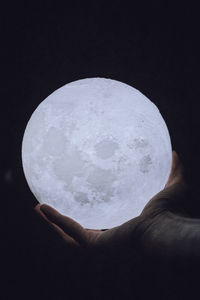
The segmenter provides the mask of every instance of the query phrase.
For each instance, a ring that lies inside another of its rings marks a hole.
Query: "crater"
[[[119,147],[117,143],[113,141],[108,139],[104,139],[95,145],[95,148],[96,154],[99,158],[103,159],[107,159],[113,156],[115,152]]]
[[[96,167],[89,175],[87,179],[88,183],[90,184],[92,189],[93,189],[99,193],[103,194],[104,193],[108,195],[110,195],[110,194],[112,190],[112,183],[116,180],[116,176],[109,170],[104,170],[100,168]]]
[[[148,173],[149,171],[150,166],[152,163],[152,161],[150,155],[147,155],[145,156],[140,160],[139,165],[140,171],[143,173]]]
[[[81,192],[77,192],[75,196],[75,200],[79,203],[81,204],[79,205],[84,205],[90,203],[90,200],[89,202],[88,197],[86,193]]]
[[[142,138],[136,138],[135,140],[134,138],[134,143],[135,149],[145,148],[148,144],[148,141]]]

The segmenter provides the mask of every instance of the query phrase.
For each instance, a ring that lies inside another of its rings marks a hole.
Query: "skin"
[[[200,259],[200,219],[192,219],[187,216],[186,210],[188,199],[188,194],[189,190],[184,178],[184,172],[183,167],[176,152],[174,150],[171,156],[173,156],[171,172],[167,182],[165,188],[151,199],[145,207],[140,215],[119,226],[106,230],[100,230],[86,229],[72,219],[61,214],[51,207],[45,204],[42,205],[38,204],[34,209],[49,226],[64,242],[68,246],[82,251],[96,251],[103,250],[107,253],[116,249],[123,251],[132,250],[149,255],[163,258],[169,260],[179,259],[184,260],[189,257],[196,262]]]

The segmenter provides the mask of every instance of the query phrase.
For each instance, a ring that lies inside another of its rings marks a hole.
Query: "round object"
[[[165,123],[156,106],[141,93],[133,87],[115,80],[100,78],[88,78],[69,83],[55,91],[42,102],[33,113],[26,127],[22,145],[22,157],[24,173],[31,190],[39,202],[49,204],[63,214],[74,219],[86,228],[110,228],[119,225],[140,214],[146,203],[164,187],[170,172],[172,155],[170,137]]]

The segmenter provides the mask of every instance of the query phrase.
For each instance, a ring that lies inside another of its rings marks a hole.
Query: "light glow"
[[[49,204],[60,212],[76,220],[84,227],[97,229],[117,226],[140,214],[146,203],[158,192],[164,187],[170,171],[172,158],[170,137],[165,123],[157,107],[141,93],[133,87],[115,80],[100,78],[88,78],[69,83],[55,91],[42,102],[33,113],[28,123],[24,134],[22,146],[22,159],[25,176],[31,190],[39,202]]]

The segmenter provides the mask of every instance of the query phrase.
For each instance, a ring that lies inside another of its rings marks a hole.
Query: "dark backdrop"
[[[11,242],[6,249],[5,263],[9,282],[9,290],[15,295],[20,292],[20,298],[31,299],[66,299],[76,299],[78,295],[85,299],[116,299],[127,299],[131,294],[133,299],[143,299],[145,292],[149,298],[158,296],[159,299],[182,299],[180,295],[190,295],[196,283],[193,269],[182,270],[179,266],[172,270],[163,270],[151,262],[141,261],[130,270],[124,265],[119,268],[117,263],[110,266],[107,261],[103,272],[101,259],[94,273],[89,266],[91,258],[81,258],[63,246],[34,213],[33,208],[37,202],[29,190],[23,174],[21,160],[21,145],[25,127],[32,113],[41,101],[58,88],[67,83],[78,79],[90,77],[105,77],[115,79],[131,85],[138,89],[157,105],[167,124],[171,137],[173,148],[178,152],[185,167],[188,181],[192,188],[192,202],[189,198],[188,210],[193,217],[200,217],[200,207],[198,194],[199,186],[199,151],[200,147],[199,136],[199,54],[198,50],[199,28],[197,8],[187,4],[177,5],[162,1],[155,3],[144,3],[139,5],[134,1],[101,1],[66,1],[65,6],[53,5],[44,1],[38,6],[29,4],[9,3],[5,11],[2,26],[6,39],[2,46],[3,51],[2,62],[2,71],[5,82],[2,87],[2,102],[1,127],[4,140],[2,144],[2,165],[1,169],[4,190],[2,203],[8,206],[8,214],[3,212],[6,219],[3,226],[5,237]],[[192,287],[185,291],[190,282]]]

